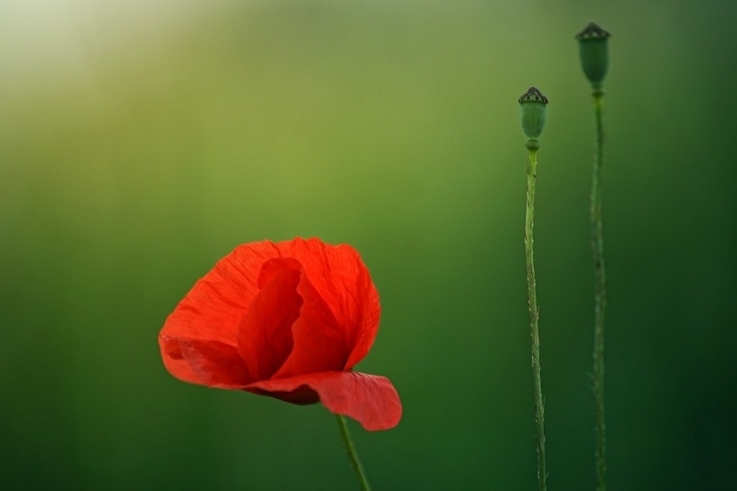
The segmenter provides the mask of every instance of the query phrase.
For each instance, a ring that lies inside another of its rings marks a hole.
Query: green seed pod
[[[579,43],[581,64],[585,74],[594,89],[600,90],[608,69],[608,39],[611,35],[595,23],[591,22],[579,33],[575,36]]]
[[[546,107],[548,100],[536,87],[530,87],[526,93],[522,95],[519,99],[521,110],[521,119],[523,129],[528,139],[537,141],[543,130],[546,118]]]

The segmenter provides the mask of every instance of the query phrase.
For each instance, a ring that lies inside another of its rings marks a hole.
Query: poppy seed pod
[[[595,23],[591,22],[579,33],[575,36],[579,43],[581,64],[585,74],[594,89],[600,89],[608,69],[608,39],[611,35]]]
[[[536,87],[530,87],[526,93],[522,95],[519,99],[521,110],[521,119],[523,129],[528,139],[537,140],[543,130],[546,118],[546,107],[548,100]]]

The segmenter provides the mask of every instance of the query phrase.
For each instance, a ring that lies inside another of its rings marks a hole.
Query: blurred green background
[[[737,188],[736,1],[513,2],[487,1],[174,1],[122,2],[5,0],[0,12],[0,488],[103,490],[357,490],[332,417],[322,406],[296,407],[269,398],[184,384],[169,376],[160,360],[156,336],[165,318],[196,280],[239,243],[316,236],[328,242],[353,244],[362,254],[382,295],[383,321],[373,351],[358,369],[391,377],[404,402],[404,418],[396,430],[369,434],[352,422],[356,444],[376,490],[531,490],[536,486],[533,413],[523,240],[525,152],[516,99],[533,84],[551,99],[539,163],[536,242],[550,490],[594,489],[593,410],[589,387],[593,289],[587,208],[593,143],[593,115],[588,86],[579,68],[575,34],[592,19],[613,33],[606,99],[605,234],[609,281],[607,401],[611,490],[735,490],[737,385],[737,206]]]

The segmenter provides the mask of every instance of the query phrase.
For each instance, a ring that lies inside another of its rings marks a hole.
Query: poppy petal
[[[291,353],[282,366],[273,376],[273,378],[285,378],[303,374],[336,371],[342,371],[350,353],[345,329],[336,322],[331,310],[303,274],[296,290],[303,302],[298,318],[291,328],[294,346]]]
[[[182,353],[179,343],[179,338],[173,338],[160,334],[159,337],[159,344],[162,356],[163,362],[170,374],[183,381],[196,384],[203,384],[203,381],[195,374]]]
[[[161,335],[159,340],[162,345],[162,351],[168,355],[164,357],[165,365],[174,376],[185,381],[214,387],[230,389],[240,389],[247,385],[252,378],[248,375],[248,369],[240,356],[237,349],[227,344],[214,341],[202,341],[183,338],[173,338]]]
[[[269,379],[283,365],[293,348],[292,326],[300,315],[303,299],[296,291],[301,276],[298,262],[281,259],[272,259],[263,264],[259,279],[259,284],[264,283],[238,327],[238,351],[249,369],[254,381]]]
[[[354,372],[325,372],[280,379],[275,379],[253,383],[244,389],[262,395],[268,395],[289,402],[300,404],[316,402],[315,395],[328,410],[334,413],[348,416],[358,421],[366,430],[373,431],[386,430],[392,428],[398,424],[402,414],[402,407],[397,392],[389,380],[384,377]]]
[[[242,245],[218,262],[213,269],[197,282],[166,320],[160,334],[171,337],[218,341],[233,346],[237,346],[237,332],[241,320],[259,291],[258,280],[261,267],[268,259],[281,256],[279,250],[273,242],[265,241]]]
[[[368,271],[356,250],[347,245],[330,246],[315,238],[307,240],[299,238],[276,245],[284,257],[293,257],[301,263],[305,276],[319,296],[329,308],[337,324],[344,330],[348,349],[348,353],[343,370],[349,370],[367,355],[378,331],[380,315],[379,296]]]

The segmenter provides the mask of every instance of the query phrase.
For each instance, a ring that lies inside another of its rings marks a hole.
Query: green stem
[[[590,208],[595,279],[595,310],[593,364],[593,388],[596,411],[596,459],[597,491],[606,491],[606,446],[604,396],[604,374],[605,370],[604,353],[605,338],[604,325],[606,302],[606,279],[603,244],[602,205],[602,193],[603,181],[602,177],[604,132],[603,127],[603,91],[599,88],[595,88],[593,93],[594,99],[596,126],[596,152],[593,166],[591,200]]]
[[[336,414],[337,421],[348,458],[356,474],[362,491],[370,491],[370,487],[365,473],[356,452],[354,445],[350,436],[345,418],[341,415]]]
[[[539,491],[545,491],[547,478],[545,452],[544,411],[543,399],[541,385],[540,350],[540,344],[538,324],[539,314],[537,302],[533,244],[534,207],[538,141],[533,139],[528,139],[527,147],[528,151],[527,184],[525,226],[525,241],[528,294],[528,305],[529,309],[532,346],[531,353],[533,377],[534,402],[535,408],[535,420],[537,431],[537,452]]]

